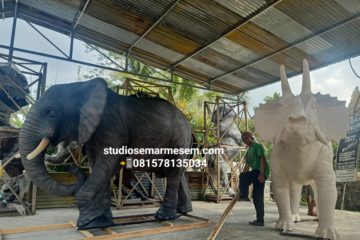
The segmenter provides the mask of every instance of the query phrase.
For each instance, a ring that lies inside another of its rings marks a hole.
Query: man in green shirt
[[[249,132],[243,132],[242,135],[242,141],[249,147],[245,156],[246,164],[243,171],[240,175],[240,201],[249,201],[248,196],[248,189],[250,184],[253,184],[253,203],[255,207],[256,213],[256,220],[248,223],[251,225],[264,226],[264,193],[265,181],[269,176],[269,167],[267,162],[265,158],[265,153],[264,149],[262,145],[254,141],[253,135]]]

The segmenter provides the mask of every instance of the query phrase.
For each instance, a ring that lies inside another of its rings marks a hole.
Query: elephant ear
[[[338,101],[336,97],[331,97],[328,95],[323,95],[319,93],[314,94],[317,104],[316,109],[317,107],[317,115],[320,127],[322,132],[326,135],[328,139],[333,140],[337,142],[342,138],[346,136],[346,131],[349,125],[349,114],[347,109],[345,105],[345,101]]]
[[[260,104],[259,108],[255,109],[254,122],[255,128],[261,139],[266,142],[274,142],[282,131],[285,124],[286,114],[283,110],[282,104],[280,103],[281,99],[277,99],[268,102],[265,104]]]
[[[88,141],[101,121],[103,113],[107,100],[107,84],[104,79],[100,78],[96,78],[86,82],[82,84],[81,90],[83,93],[83,103],[80,109],[79,130],[78,139],[78,143],[82,144]]]

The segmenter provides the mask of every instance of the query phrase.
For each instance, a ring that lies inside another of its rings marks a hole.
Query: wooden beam
[[[80,230],[78,231],[86,237],[89,238],[94,237],[94,235],[90,232],[86,230]],[[75,222],[71,220],[70,219],[69,223],[75,230],[76,228],[77,227]]]
[[[181,225],[177,225],[161,227],[149,229],[132,231],[123,233],[117,233],[109,235],[91,237],[87,238],[84,240],[100,239],[104,240],[123,239],[131,238],[136,237],[141,237],[156,234],[168,233],[171,232],[188,230],[198,228],[204,227],[208,227],[210,224],[210,220],[206,219],[206,221],[203,221],[192,223]]]
[[[210,224],[210,220],[205,218],[200,217],[186,214],[183,216],[192,220],[197,220],[190,223],[180,225],[176,225],[171,222],[162,222],[163,226],[155,228],[131,231],[123,233],[119,233],[115,232],[112,228],[101,228],[109,235],[95,236],[90,232],[86,230],[80,230],[78,231],[86,237],[82,239],[121,239],[133,237],[139,237],[146,236],[154,234],[158,234],[171,232],[188,230],[196,228],[204,227],[208,227]],[[72,229],[76,230],[76,223],[73,221],[69,221],[68,223],[60,224],[53,224],[38,226],[32,226],[22,227],[10,229],[0,229],[0,238],[8,234],[12,234],[27,233],[39,231],[47,231],[65,229]],[[147,214],[143,215],[138,215],[117,217],[113,220],[127,220],[135,218],[140,218],[138,219],[143,220],[150,217],[154,218],[152,214]]]
[[[53,224],[38,226],[33,226],[21,227],[9,229],[2,229],[2,233],[3,235],[12,234],[26,233],[40,231],[56,230],[61,229],[68,229],[73,228],[73,225],[70,223],[66,223],[62,224]]]

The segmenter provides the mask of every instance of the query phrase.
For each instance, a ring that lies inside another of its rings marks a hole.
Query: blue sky
[[[313,93],[319,92],[333,96],[338,97],[339,100],[345,100],[349,104],[351,94],[355,87],[360,85],[360,80],[352,72],[347,60],[340,63],[334,64],[324,68],[311,72],[312,86]],[[78,80],[78,64],[32,55],[20,53],[15,53],[15,56],[19,56],[44,62],[48,62],[48,70],[47,81],[48,85],[59,83],[66,83],[73,82]],[[44,52],[61,56],[59,52],[47,42],[24,21],[18,19],[16,35],[15,47],[30,49],[35,51]],[[273,95],[274,92],[280,92],[281,87],[279,83],[275,83],[264,87],[253,90],[249,92],[250,99],[249,101],[250,113],[253,113],[252,108],[257,106],[262,102],[265,96]],[[96,64],[96,53],[85,53],[85,44],[79,41],[75,41],[74,50],[74,59],[90,61]],[[12,19],[0,19],[0,44],[5,45],[10,45],[10,40]],[[44,33],[62,49],[69,49],[69,37],[40,27],[39,28]],[[294,93],[299,93],[301,88],[301,76],[289,79],[290,84]],[[352,59],[353,67],[360,73],[360,57]],[[8,50],[0,49],[0,53],[8,53]],[[81,70],[91,69],[83,65]]]

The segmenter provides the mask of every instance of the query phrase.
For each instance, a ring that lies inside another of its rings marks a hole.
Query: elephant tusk
[[[49,139],[47,138],[43,138],[39,144],[34,151],[33,151],[26,156],[27,161],[28,160],[32,160],[44,150],[49,144]]]

